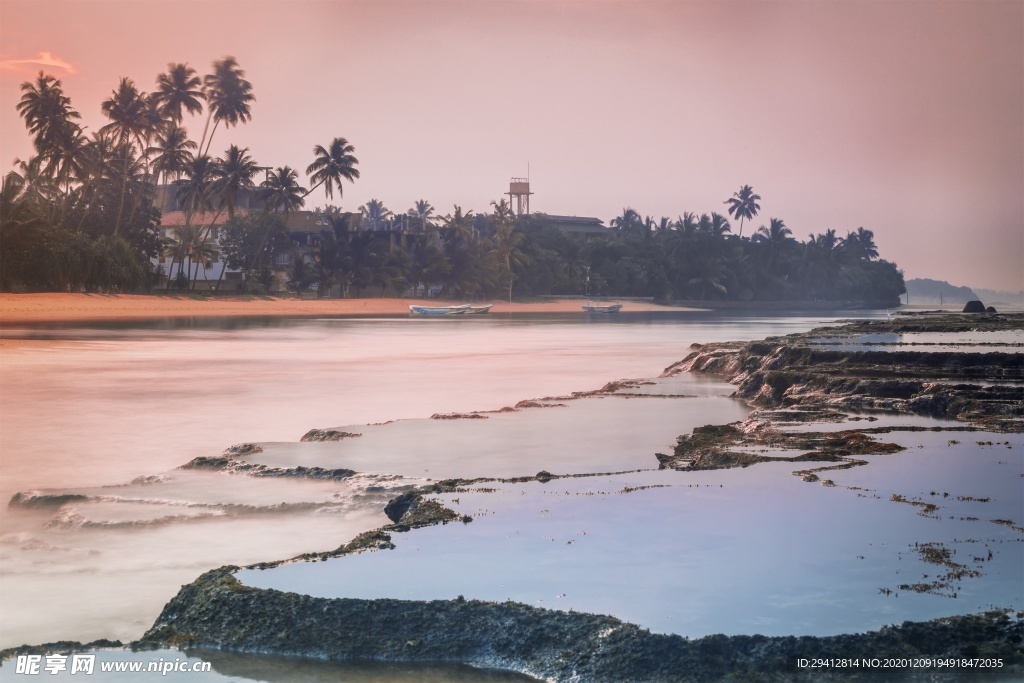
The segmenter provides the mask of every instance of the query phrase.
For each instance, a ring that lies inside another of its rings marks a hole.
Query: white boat
[[[467,304],[455,306],[438,306],[434,307],[428,306],[409,305],[410,315],[431,316],[439,316],[462,315],[470,311],[471,306]]]
[[[484,314],[488,313],[492,306],[492,304],[487,304],[476,306],[470,305],[465,314]]]
[[[581,307],[585,312],[604,313],[612,313],[617,312],[622,308],[622,304],[618,302],[612,302],[604,303],[591,301]]]

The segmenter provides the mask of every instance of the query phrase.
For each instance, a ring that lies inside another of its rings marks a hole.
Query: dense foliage
[[[781,220],[773,219],[748,239],[731,235],[729,221],[718,214],[685,214],[678,221],[642,219],[631,209],[612,221],[614,229],[586,240],[552,225],[544,215],[514,217],[503,200],[492,203],[493,213],[477,216],[458,207],[436,222],[416,219],[415,233],[409,236],[401,219],[387,218],[376,230],[352,231],[337,213],[328,215],[330,225],[308,262],[298,264],[290,285],[299,290],[317,285],[322,293],[337,284],[346,295],[401,294],[412,287],[461,298],[503,298],[548,295],[572,295],[652,297],[658,300],[799,301],[829,300],[895,305],[904,289],[903,277],[893,264],[879,259],[872,232],[861,227],[840,238],[833,229],[796,241]],[[374,199],[374,211],[391,213]]]
[[[652,297],[659,300],[801,301],[840,300],[895,305],[905,286],[896,266],[879,258],[871,230],[860,228],[841,236],[831,229],[798,242],[781,219],[772,218],[749,237],[742,237],[744,222],[756,219],[762,199],[747,184],[726,201],[729,216],[739,221],[740,235],[734,235],[728,216],[684,213],[677,219],[643,217],[630,208],[614,219],[608,232],[583,236],[565,231],[545,215],[515,216],[505,200],[491,203],[491,212],[478,214],[458,206],[442,217],[422,198],[404,214],[394,214],[376,198],[367,202],[356,216],[331,207],[318,211],[322,231],[311,238],[287,232],[288,219],[303,208],[311,191],[322,187],[328,200],[360,177],[353,147],[343,137],[313,148],[314,161],[305,169],[313,188],[302,188],[295,169],[260,167],[247,150],[231,144],[221,157],[209,157],[212,140],[221,123],[226,129],[249,121],[253,89],[232,57],[214,63],[212,73],[201,79],[187,64],[172,64],[156,80],[156,92],[141,92],[125,77],[100,106],[110,122],[89,136],[77,122],[80,117],[56,79],[41,72],[35,81],[24,83],[18,109],[33,139],[36,155],[5,176],[0,197],[0,290],[147,291],[153,288],[195,288],[214,264],[225,264],[233,275],[225,284],[223,267],[211,288],[223,291],[267,291],[286,283],[291,290],[350,296],[418,294],[468,298],[509,298],[557,294]],[[164,234],[155,196],[165,186],[172,186],[185,219]],[[203,135],[196,144],[182,125],[186,115],[203,118]],[[260,209],[237,212],[236,199],[249,195]],[[269,172],[257,187],[255,179],[263,169]],[[151,265],[161,255],[165,266]]]

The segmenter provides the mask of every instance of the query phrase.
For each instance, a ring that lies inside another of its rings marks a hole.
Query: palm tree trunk
[[[208,155],[209,149],[212,144],[212,140],[221,119],[217,118],[213,129],[210,134],[210,137],[207,143],[206,151],[202,154],[205,156]],[[204,133],[205,136],[205,130]]]
[[[115,223],[113,234],[116,238],[120,227],[122,213],[123,211],[125,194],[127,182],[128,159],[129,153],[127,146],[127,141],[124,144],[124,158],[122,174],[122,183],[118,210]]]
[[[202,151],[203,144],[206,140],[206,136],[208,129],[210,120],[212,119],[213,113],[212,111],[208,111],[208,116],[205,123],[203,133],[196,151]]]

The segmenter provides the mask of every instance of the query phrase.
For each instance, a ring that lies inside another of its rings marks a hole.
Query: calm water
[[[1024,608],[1024,535],[992,520],[1022,521],[1021,473],[1024,469],[1024,439],[1019,435],[914,432],[885,435],[909,450],[895,456],[866,456],[867,466],[819,474],[836,482],[835,488],[804,482],[792,472],[830,463],[766,463],[734,470],[703,472],[659,471],[503,485],[484,484],[488,492],[461,492],[440,497],[450,507],[475,517],[475,522],[426,528],[393,536],[395,551],[360,554],[317,563],[297,562],[269,570],[244,570],[238,574],[245,584],[324,597],[435,599],[471,598],[494,601],[512,600],[557,609],[609,614],[656,631],[696,637],[712,634],[825,635],[875,630],[886,624],[976,612],[996,607]],[[955,561],[981,573],[937,594],[921,594],[898,589],[942,574],[943,568],[925,563],[914,549],[915,543],[940,543],[951,550]],[[891,500],[894,495],[939,506],[933,514],[919,515],[920,507]]]
[[[739,419],[744,408],[720,396],[724,389],[698,380],[682,393],[704,398],[617,398],[577,400],[563,408],[537,409],[475,421],[429,421],[431,414],[499,409],[522,400],[599,388],[611,379],[654,376],[687,354],[690,343],[755,338],[809,329],[833,318],[695,314],[625,314],[614,320],[588,320],[580,316],[435,320],[376,319],[258,321],[2,330],[3,336],[23,340],[0,351],[0,493],[6,500],[17,491],[70,492],[84,496],[61,507],[0,510],[0,601],[4,605],[0,646],[65,639],[134,638],[141,634],[180,585],[215,565],[277,559],[338,546],[360,531],[383,524],[382,503],[396,491],[446,473],[530,474],[538,470],[563,471],[584,467],[591,455],[618,469],[650,468],[653,452],[669,447],[675,436],[704,421]],[[264,457],[343,457],[367,475],[340,483],[272,480],[174,469],[196,456],[213,456],[240,441],[267,443]],[[365,426],[365,437],[340,444],[295,444],[308,429],[344,425]],[[408,467],[410,454],[421,450],[431,467]],[[380,451],[358,445],[379,437]],[[552,450],[548,434],[567,445]],[[378,428],[365,425],[401,420]]]

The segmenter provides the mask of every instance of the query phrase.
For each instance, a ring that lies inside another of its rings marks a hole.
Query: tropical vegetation
[[[761,197],[747,184],[725,201],[728,214],[683,212],[677,218],[645,216],[626,207],[605,232],[582,236],[565,231],[544,214],[517,216],[504,198],[481,213],[457,205],[445,213],[420,198],[407,210],[395,212],[373,198],[351,213],[330,205],[305,214],[318,229],[290,232],[288,225],[318,188],[329,201],[360,177],[354,146],[342,136],[313,148],[313,160],[304,171],[311,188],[305,189],[295,168],[261,166],[247,149],[230,143],[221,155],[210,154],[216,132],[249,122],[255,96],[235,58],[225,57],[203,78],[187,64],[169,64],[152,93],[142,92],[130,78],[122,78],[100,107],[109,122],[93,133],[86,130],[59,80],[43,73],[23,86],[17,109],[33,141],[35,154],[7,174],[0,189],[0,289],[11,291],[145,291],[203,286],[216,291],[265,291],[281,287],[322,296],[438,295],[467,298],[506,298],[554,295],[634,296],[664,300],[794,301],[844,300],[894,304],[904,289],[902,275],[893,264],[881,259],[871,231],[862,227],[842,234],[831,228],[797,240],[783,219],[772,217],[744,238],[743,226],[759,216]],[[178,213],[173,222],[160,212],[160,194],[172,187]],[[186,115],[204,123],[199,142],[189,139]],[[243,212],[237,203],[240,197],[250,198]]]

